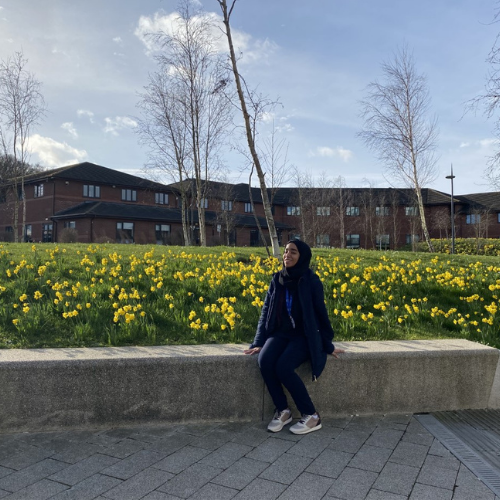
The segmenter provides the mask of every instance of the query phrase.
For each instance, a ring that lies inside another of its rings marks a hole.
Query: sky
[[[237,0],[232,17],[232,27],[241,54],[240,71],[250,85],[280,105],[265,115],[258,137],[263,141],[275,127],[276,138],[288,145],[285,185],[294,185],[292,172],[296,169],[319,183],[325,180],[333,182],[341,176],[348,187],[402,187],[401,182],[392,177],[358,135],[363,126],[360,103],[370,82],[383,80],[381,64],[390,61],[397,50],[406,45],[413,56],[417,73],[425,75],[431,100],[431,114],[438,122],[436,177],[427,187],[450,193],[450,180],[446,179],[453,164],[455,194],[467,194],[494,190],[483,177],[488,160],[499,147],[494,138],[494,123],[481,113],[465,112],[467,102],[482,92],[490,69],[486,60],[500,28],[493,20],[499,5],[496,0],[310,0]],[[45,119],[36,127],[31,138],[32,163],[38,162],[47,169],[87,161],[143,177],[149,151],[140,144],[137,132],[139,94],[148,82],[148,75],[158,69],[146,33],[168,26],[176,14],[177,0],[0,0],[0,59],[4,60],[21,50],[28,61],[26,68],[40,81],[47,108]],[[227,181],[248,182],[246,159],[235,148],[236,137],[223,154]],[[220,17],[217,0],[194,0],[204,11]]]

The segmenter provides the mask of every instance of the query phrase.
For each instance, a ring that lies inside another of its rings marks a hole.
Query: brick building
[[[198,213],[195,207],[192,182],[166,185],[86,162],[26,176],[24,180],[24,196],[19,182],[0,185],[0,239],[14,241],[14,215],[17,204],[18,219],[17,228],[19,241],[59,241],[177,244],[183,244],[182,218],[180,199],[181,188],[188,194],[187,220],[193,242],[199,239]],[[276,227],[282,242],[297,236],[314,246],[360,248],[394,249],[415,243],[422,238],[417,208],[412,190],[389,188],[287,188],[269,190]],[[206,182],[203,203],[205,212],[207,245],[257,246],[261,244],[259,225],[264,235],[268,235],[260,191],[245,184]],[[456,237],[500,237],[500,193],[481,193],[454,197]],[[450,238],[450,195],[426,188],[422,192],[431,238]],[[25,205],[25,220],[23,233],[23,216]]]

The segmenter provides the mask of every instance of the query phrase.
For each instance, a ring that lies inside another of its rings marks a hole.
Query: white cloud
[[[119,36],[112,38],[113,42],[114,42],[118,44],[122,44],[123,42],[122,38]]]
[[[94,123],[93,119],[94,115],[94,113],[88,110],[78,109],[77,111],[77,115],[79,118],[84,117],[88,117],[90,121],[90,123]]]
[[[479,144],[481,147],[488,148],[492,146],[498,145],[498,139],[494,138],[487,138],[489,139],[484,139],[479,141]]]
[[[466,148],[470,146],[470,143],[468,142],[462,142],[459,146],[459,148]]]
[[[152,39],[150,35],[155,33],[162,32],[168,35],[173,35],[176,31],[176,26],[179,19],[179,15],[176,11],[169,14],[160,11],[151,16],[141,16],[134,34],[138,37],[145,46],[148,53],[150,54],[160,49]],[[261,40],[255,40],[248,34],[232,27],[231,34],[232,32],[233,43],[236,53],[242,53],[241,63],[253,61],[261,61],[269,56],[278,47],[275,43],[269,39]],[[214,12],[208,12],[201,16],[193,16],[194,21],[208,21],[212,26],[212,33],[214,41],[214,48],[220,53],[225,53],[228,51],[227,40],[222,31],[223,27],[222,17],[218,14]]]
[[[340,147],[332,148],[324,146],[320,146],[322,147],[317,147],[315,151],[310,151],[309,155],[315,157],[340,157],[344,162],[348,162],[352,158],[353,154],[350,150]]]
[[[120,117],[118,116],[113,119],[113,118],[106,117],[105,120],[106,125],[103,129],[105,133],[110,133],[113,135],[117,136],[119,135],[118,131],[127,128],[134,128],[138,125],[136,121],[128,117]]]
[[[273,123],[275,119],[275,114],[271,112],[264,112],[261,114],[261,118],[262,122],[267,123]]]
[[[43,166],[52,168],[80,162],[86,160],[88,156],[87,151],[74,148],[66,143],[62,143],[48,137],[43,137],[38,134],[34,134],[30,139],[30,144],[32,152],[38,156],[40,162]]]
[[[276,131],[279,132],[284,133],[291,132],[295,129],[294,128],[290,123],[286,123],[282,125],[276,127]]]
[[[78,137],[78,134],[72,122],[66,122],[61,125],[61,128],[65,130],[75,139],[79,138]]]

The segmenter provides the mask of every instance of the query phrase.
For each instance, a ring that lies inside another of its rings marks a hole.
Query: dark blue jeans
[[[306,338],[302,336],[292,338],[278,337],[269,337],[259,354],[258,362],[264,380],[275,406],[278,411],[282,411],[288,407],[287,399],[282,386],[288,390],[301,414],[313,415],[316,411],[314,405],[302,380],[295,370],[310,357]]]

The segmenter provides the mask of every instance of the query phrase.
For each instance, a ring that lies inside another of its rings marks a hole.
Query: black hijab
[[[284,264],[280,272],[279,281],[283,286],[294,288],[296,287],[300,278],[309,268],[310,263],[312,256],[311,248],[304,242],[299,240],[291,240],[286,244],[293,244],[297,247],[299,254],[299,258],[296,264],[292,267],[286,268]]]

